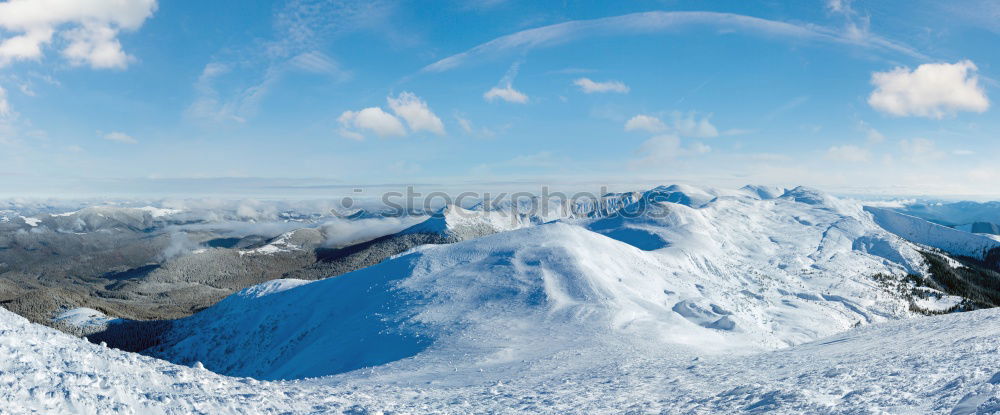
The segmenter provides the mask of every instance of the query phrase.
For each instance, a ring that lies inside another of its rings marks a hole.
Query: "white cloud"
[[[837,13],[850,13],[852,0],[827,0],[827,8],[831,11]]]
[[[977,66],[967,59],[953,64],[946,63],[922,64],[912,71],[907,68],[899,67],[887,72],[877,72],[872,75],[871,83],[876,87],[868,99],[869,104],[877,110],[897,116],[916,116],[940,119],[960,111],[985,112],[990,105],[983,89],[978,85]]]
[[[103,137],[104,139],[121,143],[130,144],[136,144],[138,141],[131,136],[125,133],[121,132],[114,131],[106,134]]]
[[[624,127],[625,131],[645,131],[653,133],[665,131],[667,127],[661,120],[656,117],[640,114],[633,117],[626,122]]]
[[[674,122],[673,127],[679,135],[686,137],[691,137],[706,138],[717,137],[719,133],[715,126],[711,124],[709,120],[710,116],[705,116],[699,120],[694,112],[684,114],[677,112],[673,113]]]
[[[485,100],[492,102],[496,99],[501,99],[508,102],[524,104],[528,102],[528,96],[521,92],[513,88],[512,84],[519,70],[520,62],[515,62],[508,70],[498,85],[485,92],[483,96]]]
[[[858,126],[860,130],[864,132],[869,143],[879,143],[884,141],[885,137],[883,134],[867,123],[863,121],[859,121]]]
[[[609,92],[620,93],[628,93],[631,89],[621,81],[614,81],[596,82],[588,78],[580,78],[573,81],[574,85],[578,86],[583,92],[588,94],[595,93],[605,93]]]
[[[205,66],[194,86],[197,96],[195,100],[187,110],[188,114],[195,117],[220,121],[227,120],[231,121],[244,122],[245,118],[236,113],[239,106],[237,102],[221,102],[219,93],[215,86],[215,80],[231,70],[229,66],[221,63],[213,62]]]
[[[360,141],[364,140],[364,135],[355,131],[352,131],[345,128],[340,128],[338,131],[339,135],[342,137],[353,140]]]
[[[711,151],[711,147],[701,142],[695,142],[686,150],[688,154],[702,154],[707,153]]]
[[[900,140],[899,144],[902,152],[910,161],[917,162],[931,161],[940,159],[945,157],[945,153],[937,149],[936,144],[931,140],[923,138],[915,138],[911,140]]]
[[[469,134],[473,133],[474,129],[471,121],[461,116],[456,114],[455,117],[456,120],[462,129],[465,133]]]
[[[123,50],[117,36],[123,30],[128,31],[137,30],[153,13],[158,5],[155,0],[10,0],[0,4],[0,28],[13,35],[0,39],[0,66],[19,60],[38,60],[42,58],[44,47],[51,43],[58,32],[67,43],[61,52],[72,64],[80,65],[87,64],[93,68],[125,68],[131,59]]]
[[[494,87],[489,90],[483,95],[484,99],[491,102],[498,98],[508,102],[515,103],[527,103],[528,97],[523,93],[514,89],[510,84],[503,87]]]
[[[464,117],[457,112],[454,116],[457,122],[464,133],[482,138],[493,138],[496,134],[493,130],[483,127],[477,128],[472,121]]]
[[[952,152],[952,154],[960,156],[968,156],[973,155],[976,153],[974,151],[963,149],[957,149]]]
[[[685,137],[710,138],[720,136],[716,127],[710,123],[709,116],[703,117],[699,119],[695,113],[691,112],[686,114],[679,112],[672,112],[673,123],[669,126],[657,117],[641,114],[634,116],[625,123],[625,131],[644,131],[654,133],[670,130],[677,135]]]
[[[651,164],[658,164],[671,161],[679,157],[707,153],[711,151],[710,147],[699,142],[694,143],[691,147],[683,147],[681,141],[680,137],[672,134],[665,134],[652,137],[641,144],[637,152],[641,158],[635,162],[640,165]]]
[[[409,92],[402,92],[395,98],[387,97],[389,108],[399,117],[405,120],[411,131],[415,132],[420,131],[428,131],[440,135],[445,135],[444,125],[441,120],[431,111],[426,103],[414,94]]]
[[[11,107],[7,98],[7,94],[5,89],[0,85],[0,121],[9,117],[14,113]]]
[[[356,111],[346,111],[337,119],[344,128],[353,128],[370,131],[381,137],[396,136],[402,136],[406,135],[406,130],[402,123],[394,116],[384,111],[378,107],[371,107]],[[356,136],[348,138],[355,138]]]
[[[387,101],[389,108],[395,115],[389,113],[378,107],[371,107],[356,111],[345,111],[337,118],[342,127],[337,131],[342,137],[354,140],[364,140],[364,135],[359,130],[369,131],[381,137],[398,136],[405,136],[410,132],[427,131],[440,135],[445,133],[444,126],[441,120],[430,109],[426,103],[414,94],[409,92],[402,92],[396,97],[388,96]],[[403,120],[409,127],[409,131],[403,124]]]
[[[844,145],[830,147],[827,152],[827,158],[837,161],[852,162],[867,162],[872,158],[869,150],[852,145]]]

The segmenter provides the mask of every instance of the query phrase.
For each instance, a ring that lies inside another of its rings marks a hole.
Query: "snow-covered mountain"
[[[926,271],[921,255],[911,244],[879,227],[862,207],[804,187],[776,193],[751,188],[728,192],[664,186],[638,195],[623,211],[643,214],[580,218],[506,231],[490,227],[491,235],[450,245],[424,246],[371,267],[337,277],[262,296],[240,293],[201,313],[175,323],[160,346],[148,352],[181,364],[197,361],[220,373],[271,379],[302,378],[343,372],[402,360],[437,361],[452,350],[464,350],[462,359],[447,358],[468,371],[515,356],[538,356],[576,344],[629,341],[658,347],[689,348],[706,352],[760,351],[802,343],[854,327],[913,315],[913,300],[881,285],[879,275],[899,279]],[[417,227],[435,224],[434,231],[470,229],[511,219],[449,209]],[[956,302],[946,297],[943,303],[924,306],[946,308]]]
[[[870,212],[877,223],[885,229],[913,242],[925,245],[958,255],[979,259],[984,259],[992,250],[1000,248],[1000,241],[987,236],[959,230],[929,222],[919,218],[900,213],[887,209],[872,207],[865,207],[866,211]]]
[[[95,412],[188,413],[192,412],[401,413],[535,412],[540,413],[720,413],[774,411],[779,413],[948,412],[959,414],[1000,411],[1000,351],[993,309],[929,318],[920,314],[949,310],[963,299],[917,283],[932,276],[933,267],[964,267],[954,260],[929,265],[925,246],[982,250],[968,234],[893,212],[869,208],[807,188],[781,189],[751,186],[733,191],[673,185],[637,192],[606,195],[600,201],[571,204],[556,215],[539,215],[527,205],[448,207],[403,231],[361,244],[376,247],[408,241],[431,241],[362,269],[319,281],[280,279],[249,287],[192,316],[172,322],[146,354],[178,364],[104,348],[33,324],[0,309],[0,389],[0,412]],[[323,242],[326,229],[286,232],[253,250],[295,250]],[[77,309],[63,314],[65,321],[117,325],[94,310]]]

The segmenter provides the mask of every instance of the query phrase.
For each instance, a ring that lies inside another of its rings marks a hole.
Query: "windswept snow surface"
[[[189,364],[198,361],[218,373],[267,379],[289,379],[319,376],[384,365],[410,370],[474,372],[590,345],[618,344],[689,351],[696,353],[747,353],[803,343],[857,326],[911,316],[909,301],[878,286],[872,277],[877,274],[901,276],[923,270],[921,256],[908,243],[878,227],[860,207],[806,188],[795,188],[776,198],[762,199],[757,192],[733,192],[705,201],[707,192],[694,192],[673,202],[660,202],[647,194],[633,202],[647,204],[643,217],[616,216],[533,226],[448,245],[422,247],[369,268],[259,298],[236,295],[203,312],[175,323],[163,344],[148,352],[171,361]],[[657,246],[642,241],[643,236],[661,242]]]
[[[383,375],[366,371],[305,381],[270,382],[230,377],[102,347],[26,320],[0,308],[0,412],[15,414],[40,413],[225,414],[248,413],[272,414],[485,413],[593,414],[598,413],[758,413],[797,414],[806,413],[983,414],[1000,412],[1000,324],[1000,310],[988,310],[881,323],[787,349],[748,356],[690,356],[665,348],[641,350],[618,348],[564,350],[549,357],[488,377],[479,373],[451,375],[463,384],[455,387],[430,378],[418,385],[396,385]]]
[[[919,218],[896,212],[891,210],[873,207],[865,207],[866,211],[871,212],[876,222],[884,228],[910,241],[939,249],[952,254],[966,256],[979,259],[983,259],[990,250],[1000,248],[1000,242],[984,235],[965,232],[929,222]]]
[[[371,267],[320,281],[276,280],[250,287],[189,318],[175,321],[160,345],[145,352],[183,366],[97,346],[0,311],[0,412],[167,413],[728,413],[745,412],[806,413],[988,413],[1000,411],[1000,310],[989,310],[927,318],[913,316],[908,299],[875,280],[925,272],[925,265],[914,245],[881,228],[862,206],[809,189],[747,188],[731,191],[670,186],[611,198],[559,222],[535,225],[533,220],[493,227],[489,209],[458,218],[446,209],[426,229],[469,239],[455,244],[421,246]],[[293,381],[263,381],[222,376],[227,375]]]

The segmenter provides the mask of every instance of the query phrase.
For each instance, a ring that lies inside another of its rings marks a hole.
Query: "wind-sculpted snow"
[[[875,275],[902,277],[925,270],[922,257],[911,245],[877,226],[860,206],[800,187],[775,198],[763,198],[757,191],[716,192],[684,190],[704,197],[659,201],[651,193],[666,194],[668,188],[658,188],[636,199],[625,213],[642,207],[644,215],[578,219],[511,230],[450,245],[421,247],[368,268],[258,298],[236,295],[201,313],[175,323],[162,345],[147,352],[185,365],[197,361],[220,373],[269,379],[285,379],[327,375],[380,365],[416,367],[442,361],[471,369],[524,357],[535,359],[582,344],[629,343],[706,353],[759,351],[803,343],[859,325],[912,316],[910,300],[876,284]],[[459,217],[454,209],[416,227],[424,232],[444,232],[496,222],[484,221],[481,212]],[[489,225],[490,233],[503,230]]]
[[[910,241],[942,250],[948,253],[980,259],[984,259],[990,250],[1000,248],[1000,242],[986,236],[965,232],[929,222],[925,220],[886,209],[873,207],[865,207],[866,212],[870,212],[880,226]]]
[[[271,382],[222,376],[203,369],[175,365],[160,360],[110,349],[37,325],[0,308],[0,404],[0,412],[15,414],[38,413],[232,414],[253,413],[267,414],[488,413],[574,414],[617,413],[689,414],[694,413],[854,414],[863,413],[924,414],[937,413],[963,415],[995,413],[1000,409],[1000,310],[985,310],[872,325],[779,351],[743,356],[695,355],[667,348],[642,349],[623,343],[601,348],[581,347],[556,353],[549,359],[520,361],[521,356],[511,355],[507,365],[487,366],[474,372],[452,371],[451,361],[435,362],[448,371],[435,372],[426,370],[364,371],[307,381]],[[534,341],[549,344],[548,336]]]

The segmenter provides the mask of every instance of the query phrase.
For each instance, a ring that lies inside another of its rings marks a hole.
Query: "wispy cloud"
[[[325,76],[338,83],[351,79],[352,74],[333,58],[322,51],[326,42],[338,35],[372,25],[382,20],[392,7],[392,3],[381,1],[292,0],[276,11],[272,19],[272,38],[254,41],[249,47],[233,48],[231,52],[219,54],[208,63],[194,86],[197,96],[187,113],[197,118],[219,121],[232,121],[243,122],[256,115],[262,102],[284,78],[296,72],[303,72]],[[220,86],[222,77],[239,78],[234,81],[227,78],[227,89]]]
[[[513,88],[513,82],[518,73],[521,62],[519,61],[511,65],[507,72],[501,80],[498,85],[485,92],[483,96],[486,101],[493,101],[497,99],[513,103],[518,103],[522,104],[527,103],[529,99],[527,95]]]
[[[672,134],[662,134],[650,138],[642,143],[636,153],[638,159],[633,160],[629,163],[634,167],[648,166],[650,165],[661,166],[665,163],[681,157],[692,156],[709,153],[712,148],[701,142],[694,142],[687,146],[683,146],[680,137]]]
[[[841,146],[834,146],[829,148],[826,154],[827,158],[835,161],[852,162],[866,162],[870,160],[871,156],[870,151],[864,148],[852,145],[843,145]]]
[[[623,129],[626,131],[642,131],[654,133],[665,131],[667,128],[666,124],[658,118],[653,116],[642,114],[631,117],[625,124]]]
[[[0,121],[9,118],[13,114],[13,110],[8,100],[6,90],[0,85]]]
[[[905,157],[914,162],[924,162],[938,160],[945,157],[946,153],[938,149],[935,142],[931,140],[923,138],[916,138],[908,140],[904,139],[899,141],[900,149]]]
[[[495,136],[496,132],[489,128],[484,127],[478,128],[475,125],[472,121],[466,118],[461,114],[456,112],[453,116],[461,129],[465,134],[483,138],[491,138]]]
[[[522,53],[529,50],[554,46],[589,37],[634,34],[661,33],[692,26],[707,26],[773,37],[788,38],[848,45],[892,52],[922,59],[927,57],[907,45],[886,39],[870,33],[862,36],[840,29],[835,29],[814,25],[797,24],[730,13],[679,11],[675,12],[653,11],[587,20],[575,20],[522,31],[497,38],[468,50],[437,61],[423,68],[424,72],[441,72],[473,62],[491,58],[505,53],[518,52]]]
[[[885,140],[885,136],[879,131],[873,127],[869,124],[863,121],[858,121],[858,128],[863,132],[864,132],[869,143],[879,143]]]
[[[127,144],[136,144],[138,141],[131,136],[122,132],[114,131],[103,135],[103,139],[107,140]]]
[[[684,113],[675,111],[670,114],[672,121],[669,125],[656,116],[640,114],[629,119],[624,126],[625,131],[643,131],[653,133],[663,132],[669,130],[674,134],[684,137],[703,138],[718,137],[720,134],[718,130],[710,121],[711,114],[701,117],[695,112]],[[725,135],[738,135],[746,132],[742,130],[727,130]]]
[[[579,87],[581,91],[588,94],[597,93],[628,93],[631,89],[621,81],[612,81],[596,82],[588,78],[580,78],[573,81],[573,84]]]
[[[771,121],[777,118],[785,113],[794,109],[804,104],[809,100],[809,96],[799,96],[792,99],[779,106],[768,113],[762,118],[766,121]]]
[[[337,83],[350,79],[350,72],[343,70],[335,60],[320,51],[310,51],[295,56],[285,61],[268,65],[262,75],[251,84],[225,89],[219,86],[217,80],[236,71],[233,65],[219,62],[212,62],[206,65],[195,84],[196,98],[188,109],[188,114],[197,118],[219,121],[232,121],[243,122],[257,114],[261,104],[268,94],[292,71],[302,71],[326,76]]]

